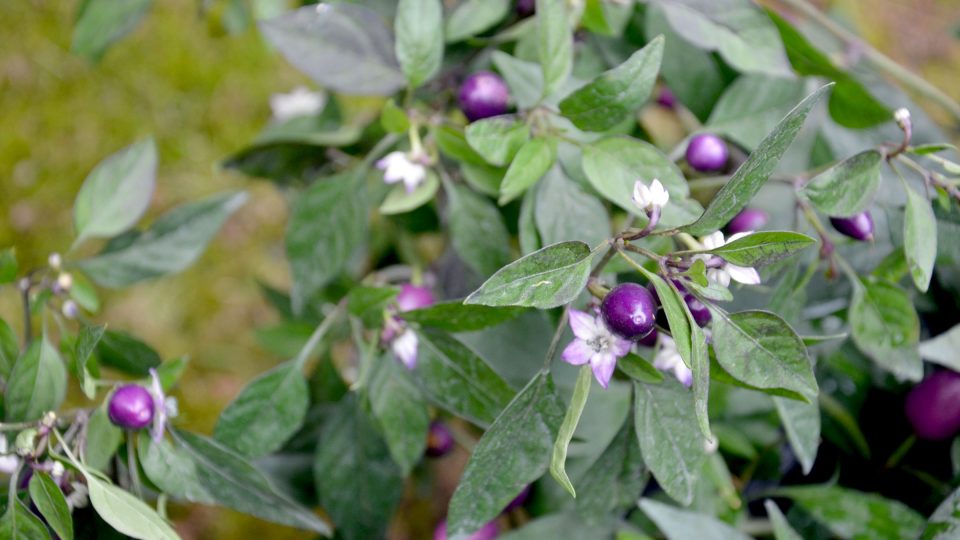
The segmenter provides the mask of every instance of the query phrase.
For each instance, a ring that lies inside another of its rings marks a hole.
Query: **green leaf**
[[[396,54],[401,67],[406,76],[410,87],[415,88],[432,78],[439,70],[442,61],[444,49],[442,6],[440,0],[399,0],[394,26],[396,35]]]
[[[534,219],[540,237],[545,244],[552,244],[563,241],[578,240],[592,246],[597,245],[611,236],[610,229],[610,219],[604,206],[596,197],[586,193],[573,181],[566,176],[560,166],[554,166],[546,174],[535,191]]]
[[[609,538],[610,531],[604,527],[600,527],[587,523],[577,514],[569,513],[556,513],[539,517],[535,519],[496,537],[500,540],[532,540],[574,538],[581,540],[605,540]]]
[[[449,199],[448,215],[451,241],[456,252],[465,263],[481,277],[489,276],[511,260],[510,247],[510,236],[499,210],[486,198],[461,185],[450,184],[446,189]]]
[[[549,469],[552,476],[572,497],[576,498],[576,492],[566,472],[566,465],[567,451],[588,398],[592,382],[592,371],[590,365],[584,365],[580,369],[567,410],[559,429],[557,437],[554,443]]]
[[[773,532],[775,540],[802,540],[802,537],[790,526],[785,517],[774,502],[768,499],[764,502],[764,506],[767,512],[769,518],[773,526]]]
[[[0,319],[0,377],[8,378],[20,354],[19,342],[17,337],[12,328],[2,319]]]
[[[800,401],[779,397],[773,397],[773,401],[781,420],[789,442],[802,467],[803,473],[807,475],[811,471],[816,458],[820,440],[821,426],[820,412],[818,402],[804,403]]]
[[[385,537],[387,527],[403,492],[403,478],[401,472],[391,459],[389,451],[374,425],[354,399],[345,399],[330,416],[320,435],[320,441],[314,461],[314,478],[320,503],[336,524],[337,536],[346,540],[361,540]]]
[[[198,259],[206,247],[229,217],[247,201],[247,194],[242,191],[217,195],[202,200],[184,204],[163,215],[145,232],[133,236],[121,245],[108,245],[106,249],[94,257],[80,261],[78,265],[92,280],[105,287],[124,287],[140,281],[182,271]]]
[[[280,365],[249,382],[240,393],[222,412],[214,430],[214,438],[221,444],[250,459],[258,458],[275,452],[302,426],[309,404],[309,394],[307,381],[302,372],[302,367],[292,361]]]
[[[823,524],[835,535],[841,538],[865,538],[888,539],[917,538],[924,526],[924,519],[913,510],[901,503],[875,495],[833,486],[801,486],[778,489],[775,494],[790,498],[815,519]]]
[[[645,223],[647,218],[644,212],[631,199],[636,180],[642,180],[648,184],[654,179],[659,179],[670,194],[670,203],[665,208],[660,222],[663,227],[679,226],[691,222],[700,212],[690,214],[684,203],[689,194],[689,189],[680,170],[666,155],[649,143],[628,137],[612,137],[584,147],[582,167],[591,185],[604,197],[624,210],[633,214]]]
[[[73,523],[71,513],[66,500],[60,488],[50,477],[47,473],[40,471],[34,471],[29,483],[29,491],[31,499],[47,523],[62,540],[73,540]]]
[[[163,362],[157,369],[157,376],[164,391],[167,392],[174,388],[181,378],[189,362],[189,356],[182,356]]]
[[[97,354],[101,364],[114,368],[129,374],[144,377],[149,375],[149,369],[158,367],[162,361],[160,355],[151,347],[141,340],[126,332],[107,330],[103,334],[96,346]]]
[[[591,266],[591,252],[589,247],[582,242],[572,241],[547,246],[504,267],[499,270],[464,300],[464,304],[477,304],[491,306],[522,306],[547,309],[566,304],[575,299],[586,285]]]
[[[905,292],[896,285],[880,281],[864,282],[857,280],[852,282],[854,290],[848,315],[852,338],[857,347],[884,369],[903,379],[919,381],[923,374],[923,367],[917,348],[920,331],[919,319],[912,302]]]
[[[931,515],[921,537],[920,535],[921,540],[948,540],[952,538],[956,538],[960,530],[960,488],[950,494],[935,510]],[[953,447],[957,447],[956,442]]]
[[[960,325],[956,325],[949,330],[931,339],[924,341],[919,344],[919,353],[921,357],[929,361],[934,362],[954,370],[955,371],[960,371],[960,357],[957,353],[960,349]]]
[[[466,140],[471,147],[489,163],[496,166],[503,166],[511,163],[518,152],[529,141],[530,129],[526,124],[517,122],[509,117],[501,116],[479,120],[468,125],[465,131]]]
[[[557,153],[557,144],[555,139],[549,138],[534,138],[523,145],[510,164],[500,185],[500,196],[498,201],[500,205],[506,204],[519,196],[543,177],[556,161]]]
[[[709,515],[687,511],[649,499],[645,498],[639,501],[639,507],[655,524],[668,540],[688,540],[692,539],[705,540],[750,540],[749,536]]]
[[[577,483],[577,494],[576,507],[579,514],[588,520],[593,520],[614,513],[620,514],[634,506],[649,477],[635,436],[633,415],[628,415],[623,425],[608,446],[590,467],[581,476]]]
[[[408,192],[405,185],[398,183],[392,188],[379,208],[380,214],[391,215],[409,212],[426,204],[433,200],[440,186],[439,177],[432,171],[428,171],[425,180],[412,191]]]
[[[399,466],[404,475],[409,474],[412,469],[421,459],[425,449],[430,421],[426,403],[406,368],[390,356],[380,358],[372,376],[368,393],[373,415],[377,420],[393,459]]]
[[[715,133],[723,134],[750,150],[755,149],[766,134],[773,130],[777,124],[806,94],[806,85],[802,80],[759,74],[746,74],[737,78],[724,92],[711,112],[705,128]]]
[[[789,59],[795,70],[802,75],[823,76],[838,83],[829,100],[829,112],[834,121],[844,127],[855,129],[864,129],[889,121],[892,115],[889,109],[880,102],[858,81],[852,76],[836,67],[828,56],[815,47],[796,29],[787,21],[771,10],[766,11],[778,28]]]
[[[82,472],[86,478],[90,501],[99,516],[118,532],[131,537],[144,540],[179,540],[179,536],[173,529],[155,510],[133,495],[114,485],[81,468]]]
[[[347,296],[347,309],[350,314],[359,317],[369,327],[377,327],[383,324],[384,309],[394,301],[400,290],[396,287],[379,287],[357,286],[351,289]]]
[[[5,284],[13,282],[17,275],[19,267],[17,261],[15,248],[11,247],[1,250],[0,251],[0,284]]]
[[[470,146],[463,131],[450,126],[444,126],[434,127],[431,132],[438,147],[441,152],[451,158],[464,164],[469,164],[479,166],[488,166],[487,161]]]
[[[907,201],[904,219],[904,250],[909,267],[911,276],[917,289],[924,293],[928,290],[932,276],[937,253],[937,222],[930,203],[925,197],[917,193],[909,187],[905,187],[907,194]]]
[[[83,456],[85,465],[90,469],[101,471],[106,471],[111,462],[113,457],[123,440],[123,432],[110,421],[105,406],[100,406],[92,413],[88,422]]]
[[[305,303],[342,272],[351,256],[364,239],[367,220],[367,207],[362,183],[352,173],[344,173],[318,180],[293,202],[285,236],[286,252],[293,276],[292,301],[295,313],[302,313]]]
[[[93,377],[87,367],[87,363],[98,345],[105,332],[106,326],[104,325],[93,326],[89,325],[83,325],[80,331],[74,347],[74,351],[77,375],[82,389],[85,395],[90,399],[94,399],[96,392],[96,385]]]
[[[746,311],[730,314],[718,309],[713,309],[713,342],[718,362],[732,376],[756,388],[789,390],[802,395],[808,402],[815,403],[819,390],[804,344],[789,325],[775,314],[763,311]]]
[[[518,230],[519,243],[522,255],[528,255],[543,246],[537,230],[536,219],[536,191],[530,189],[524,196],[521,203],[517,226]]]
[[[656,384],[664,380],[663,373],[654,367],[650,362],[638,355],[633,353],[628,353],[626,356],[618,360],[617,367],[625,374],[636,381],[651,384]]]
[[[481,425],[490,425],[515,394],[506,381],[475,353],[450,335],[438,330],[423,329],[417,333],[419,340],[418,360],[414,373],[425,393],[438,405],[454,414]]]
[[[513,319],[526,310],[522,308],[512,307],[490,307],[482,305],[467,305],[458,300],[438,303],[428,307],[404,312],[399,314],[400,318],[423,325],[451,332],[464,332],[475,331],[500,324]]]
[[[803,234],[789,231],[762,231],[752,233],[707,252],[717,255],[732,264],[740,266],[751,267],[773,263],[789,257],[798,251],[806,248],[815,243],[815,239]]]
[[[707,2],[696,0],[677,0],[656,3],[664,12],[669,23],[680,36],[700,48],[717,52],[725,61],[737,70],[743,72],[756,72],[787,76],[791,75],[790,67],[777,29],[764,12],[748,0],[722,0]]]
[[[529,109],[536,105],[543,94],[543,75],[539,65],[516,58],[496,49],[491,55],[491,59],[494,65],[503,77],[511,91],[511,95],[516,102],[520,111]]]
[[[154,190],[158,157],[154,140],[149,138],[121,150],[102,161],[86,178],[77,196],[74,206],[74,222],[77,234],[76,245],[87,238],[115,236],[128,230],[135,225],[147,209]]]
[[[810,112],[832,85],[825,85],[806,98],[783,118],[773,131],[767,135],[750,156],[737,170],[732,177],[715,196],[701,217],[694,223],[684,227],[685,232],[695,235],[705,235],[719,229],[744,208],[765,183],[802,127],[806,118]]]
[[[852,216],[865,210],[871,202],[881,180],[880,169],[882,157],[877,150],[868,150],[855,155],[837,164],[815,177],[803,187],[803,192],[818,210],[830,216],[845,217]]]
[[[397,105],[394,99],[390,99],[384,105],[381,111],[380,120],[381,126],[387,131],[391,133],[402,134],[407,132],[410,126],[409,118],[406,111]]]
[[[454,43],[477,35],[491,28],[504,19],[510,13],[511,4],[510,0],[467,0],[457,4],[456,8],[450,13],[445,26],[445,38],[447,43]]]
[[[73,29],[71,48],[71,52],[98,62],[112,44],[121,39],[136,27],[150,8],[153,0],[86,0],[80,4],[81,9]]]
[[[187,432],[173,431],[175,446],[166,439],[156,444],[145,431],[138,437],[138,457],[148,478],[165,493],[175,498],[199,504],[219,505],[272,522],[311,531],[325,535],[331,535],[330,527],[313,513],[276,490],[264,474],[240,455],[210,438]]]
[[[58,410],[66,395],[67,376],[66,369],[57,349],[44,335],[42,339],[32,342],[16,362],[7,382],[4,400],[6,420],[13,422],[27,422],[40,419],[45,412]]]
[[[499,514],[507,504],[529,484],[541,477],[548,468],[550,452],[564,414],[561,400],[557,397],[549,374],[540,373],[515,397],[478,442],[467,464],[458,486],[450,502],[447,523],[448,536],[453,538],[464,537],[476,531]]]
[[[306,6],[261,23],[260,28],[266,38],[293,65],[319,84],[341,94],[390,96],[405,85],[405,78],[396,60],[392,32],[379,14],[362,6],[344,3],[326,4]]]
[[[543,97],[548,96],[561,87],[571,73],[573,65],[573,36],[566,2],[557,0],[536,0],[536,25],[538,41],[538,53],[544,81],[543,92]]]
[[[644,461],[665,492],[672,498],[688,506],[693,500],[696,484],[706,456],[704,445],[705,441],[698,428],[693,412],[694,406],[692,394],[678,382],[667,378],[664,382],[654,385],[635,383],[636,408],[635,413],[635,429]]]
[[[72,272],[73,282],[69,291],[70,298],[74,300],[80,307],[92,313],[98,312],[100,308],[100,300],[93,284],[80,272]]]
[[[8,508],[0,520],[0,538],[15,540],[49,540],[50,536],[44,523],[29,510],[25,506],[18,498],[14,498],[14,508]]]
[[[658,36],[641,49],[631,55],[625,62],[601,75],[562,100],[559,105],[561,113],[568,118],[580,129],[591,131],[605,131],[617,125],[636,110],[648,98],[656,80],[663,54],[664,40],[663,36]]]

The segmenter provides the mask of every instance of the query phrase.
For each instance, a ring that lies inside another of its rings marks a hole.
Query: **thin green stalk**
[[[339,303],[336,307],[316,328],[306,343],[301,349],[294,361],[295,369],[302,371],[306,363],[324,336],[333,324],[339,317],[345,309],[345,300]]]

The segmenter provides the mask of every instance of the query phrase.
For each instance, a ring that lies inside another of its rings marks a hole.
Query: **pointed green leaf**
[[[440,0],[399,0],[394,27],[396,35],[395,51],[400,65],[407,78],[410,87],[415,88],[432,78],[439,70],[442,61],[444,49],[442,6]]]
[[[625,62],[601,75],[562,100],[559,105],[561,113],[568,118],[580,129],[592,131],[605,131],[615,126],[638,108],[649,96],[657,77],[663,53],[664,40],[662,36],[658,36],[641,49],[631,55]]]
[[[572,497],[576,498],[576,492],[566,472],[566,460],[568,447],[578,424],[589,394],[592,381],[592,371],[590,365],[584,365],[580,369],[566,414],[561,425],[554,445],[549,469],[552,476]]]
[[[604,205],[594,196],[586,193],[573,181],[566,176],[561,167],[555,165],[549,170],[535,190],[534,219],[540,237],[545,245],[563,241],[578,240],[592,246],[596,245],[610,237],[610,220]]]
[[[534,138],[524,144],[519,150],[507,169],[500,186],[499,204],[503,205],[519,196],[543,177],[556,161],[557,143],[555,139],[549,138]]]
[[[761,231],[755,232],[707,252],[720,256],[730,263],[738,266],[751,267],[774,263],[791,256],[797,252],[810,246],[817,241],[804,234],[787,231]]]
[[[536,0],[536,25],[538,41],[538,53],[544,80],[543,97],[548,96],[558,89],[566,80],[570,74],[573,66],[573,34],[567,8],[567,2],[562,0]]]
[[[14,508],[8,508],[0,520],[0,538],[15,540],[49,540],[50,536],[46,527],[40,519],[27,509],[19,499],[15,499]]]
[[[923,368],[918,349],[920,322],[912,302],[905,292],[896,285],[880,281],[863,282],[858,280],[853,282],[853,295],[848,315],[852,338],[857,347],[884,369],[903,379],[918,381],[922,378]]]
[[[881,180],[880,169],[882,157],[877,150],[868,150],[848,158],[816,176],[801,190],[816,208],[827,215],[841,217],[853,216],[865,210],[871,202]]]
[[[466,537],[500,514],[504,507],[529,484],[541,477],[548,467],[550,452],[564,414],[561,400],[556,395],[550,375],[542,373],[536,377],[518,394],[481,438],[473,452],[450,503],[447,521],[448,536],[452,538]]]
[[[775,494],[790,498],[815,519],[823,524],[836,536],[842,538],[867,538],[888,539],[917,538],[923,528],[925,520],[913,510],[902,503],[875,495],[835,486],[799,486],[778,489]]]
[[[89,399],[93,399],[96,394],[96,385],[94,380],[87,367],[88,362],[99,342],[104,335],[106,329],[105,325],[94,326],[88,325],[83,325],[79,333],[74,349],[77,376],[79,380],[82,390]]]
[[[466,127],[465,133],[467,144],[489,163],[496,166],[504,166],[510,164],[519,150],[527,143],[530,135],[530,129],[525,123],[519,123],[510,117],[500,116],[475,121]]]
[[[401,183],[397,184],[389,191],[387,196],[379,208],[380,214],[390,215],[406,213],[426,204],[433,200],[440,186],[439,177],[432,171],[428,171],[425,180],[412,191],[408,192],[405,186]]]
[[[33,342],[22,354],[15,365],[7,382],[4,402],[6,419],[15,422],[39,420],[45,412],[58,410],[66,395],[67,375],[65,366],[56,347],[45,337]]]
[[[420,390],[414,383],[405,367],[389,355],[376,359],[377,365],[371,378],[368,394],[373,414],[379,424],[393,460],[397,463],[404,475],[408,475],[415,464],[421,459],[426,446],[430,419],[425,401]]]
[[[802,538],[788,523],[786,518],[772,500],[765,500],[764,505],[769,518],[773,526],[773,532],[775,540],[802,540]]]
[[[408,321],[450,332],[467,332],[481,330],[488,327],[498,325],[515,318],[525,311],[522,307],[492,307],[474,304],[468,305],[459,300],[445,302],[441,302],[428,307],[399,313],[399,317]]]
[[[101,364],[135,376],[145,377],[149,375],[149,369],[158,367],[162,363],[162,358],[151,346],[129,333],[122,331],[105,330],[96,345],[97,355]]]
[[[494,50],[491,59],[511,90],[511,96],[516,102],[518,107],[521,111],[529,109],[537,104],[543,94],[543,75],[539,65],[534,63],[522,60],[498,50]],[[486,2],[491,0],[480,0]]]
[[[766,182],[799,132],[811,110],[828,91],[833,86],[829,84],[822,87],[807,97],[784,117],[771,133],[766,136],[757,148],[737,170],[729,181],[723,186],[697,221],[684,227],[685,232],[695,235],[706,235],[719,229],[744,208]]]
[[[803,473],[807,475],[811,471],[816,458],[820,441],[821,427],[821,422],[819,406],[817,402],[810,403],[779,397],[772,397],[791,447],[801,464]]]
[[[127,0],[120,2],[113,0],[87,0],[79,5],[82,6],[72,33],[71,52],[93,61],[99,61],[111,45],[135,29],[152,4],[152,0]]]
[[[956,325],[949,330],[931,339],[924,341],[919,344],[919,353],[921,357],[929,361],[934,362],[960,372],[960,357],[957,353],[960,349],[960,325]]]
[[[510,236],[500,212],[492,202],[462,185],[451,185],[445,189],[449,198],[448,216],[451,241],[456,252],[465,263],[481,277],[485,277],[494,273],[511,260],[510,247]]]
[[[906,186],[907,196],[907,202],[904,220],[904,250],[914,283],[921,292],[927,292],[933,273],[934,265],[937,253],[937,222],[930,203],[926,198],[917,193],[912,189]]]
[[[477,290],[472,293],[464,300],[464,304],[478,304],[490,306],[524,306],[545,309],[556,307],[568,303],[577,297],[586,285],[591,266],[591,250],[585,243],[573,241],[555,244],[545,247],[502,268],[492,276]]]
[[[684,510],[646,498],[639,501],[639,507],[657,526],[668,540],[750,540],[750,537],[727,524],[709,515]]]
[[[62,540],[73,540],[73,523],[71,513],[66,500],[59,486],[43,471],[34,471],[29,483],[29,491],[31,499],[47,523]]]
[[[91,474],[84,472],[89,492],[90,502],[101,518],[119,532],[128,536],[143,540],[176,540],[180,538],[170,525],[152,508],[130,493]]]
[[[494,26],[506,17],[510,11],[511,5],[510,0],[467,0],[458,3],[447,19],[445,27],[445,39],[447,43],[452,43],[472,37],[485,31]]]
[[[15,248],[11,247],[0,250],[0,284],[10,283],[16,278],[19,268],[16,256],[16,252]]]

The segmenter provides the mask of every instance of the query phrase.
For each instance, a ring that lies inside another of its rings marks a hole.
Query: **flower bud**
[[[60,271],[62,264],[62,258],[60,254],[55,252],[48,255],[48,264],[51,269],[55,271]]]
[[[435,298],[432,292],[428,287],[409,284],[403,284],[396,299],[397,305],[401,312],[413,310],[428,307],[435,303]]]
[[[72,275],[67,272],[61,272],[58,277],[56,283],[60,290],[65,292],[70,290],[72,286],[73,282]]]
[[[830,221],[833,227],[839,232],[844,235],[859,241],[873,241],[874,224],[871,215],[868,210],[859,214],[849,217],[831,217]]]
[[[17,436],[15,442],[15,449],[17,454],[23,457],[32,456],[35,450],[38,433],[37,429],[31,428],[21,431]]]

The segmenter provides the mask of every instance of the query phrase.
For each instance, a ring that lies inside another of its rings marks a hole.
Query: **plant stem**
[[[836,22],[820,11],[807,0],[778,0],[782,3],[795,9],[811,19],[850,47],[857,48],[876,69],[897,80],[909,89],[936,103],[951,114],[955,119],[960,120],[960,105],[945,93],[910,71],[876,49],[859,37]]]
[[[383,153],[397,142],[399,138],[398,135],[392,133],[385,136],[371,149],[360,163],[359,169],[366,169],[375,161],[381,157]]]
[[[127,444],[127,463],[129,479],[135,495],[139,498],[143,500],[143,495],[140,482],[134,446],[134,432],[129,430],[126,432]]]
[[[32,321],[29,296],[30,292],[29,282],[26,282],[28,286],[21,286],[20,288],[22,301],[24,322],[24,346],[27,347],[32,340]]]
[[[302,370],[307,361],[329,329],[338,318],[345,308],[346,301],[342,300],[335,308],[316,328],[304,346],[303,346],[294,360],[295,369]]]

